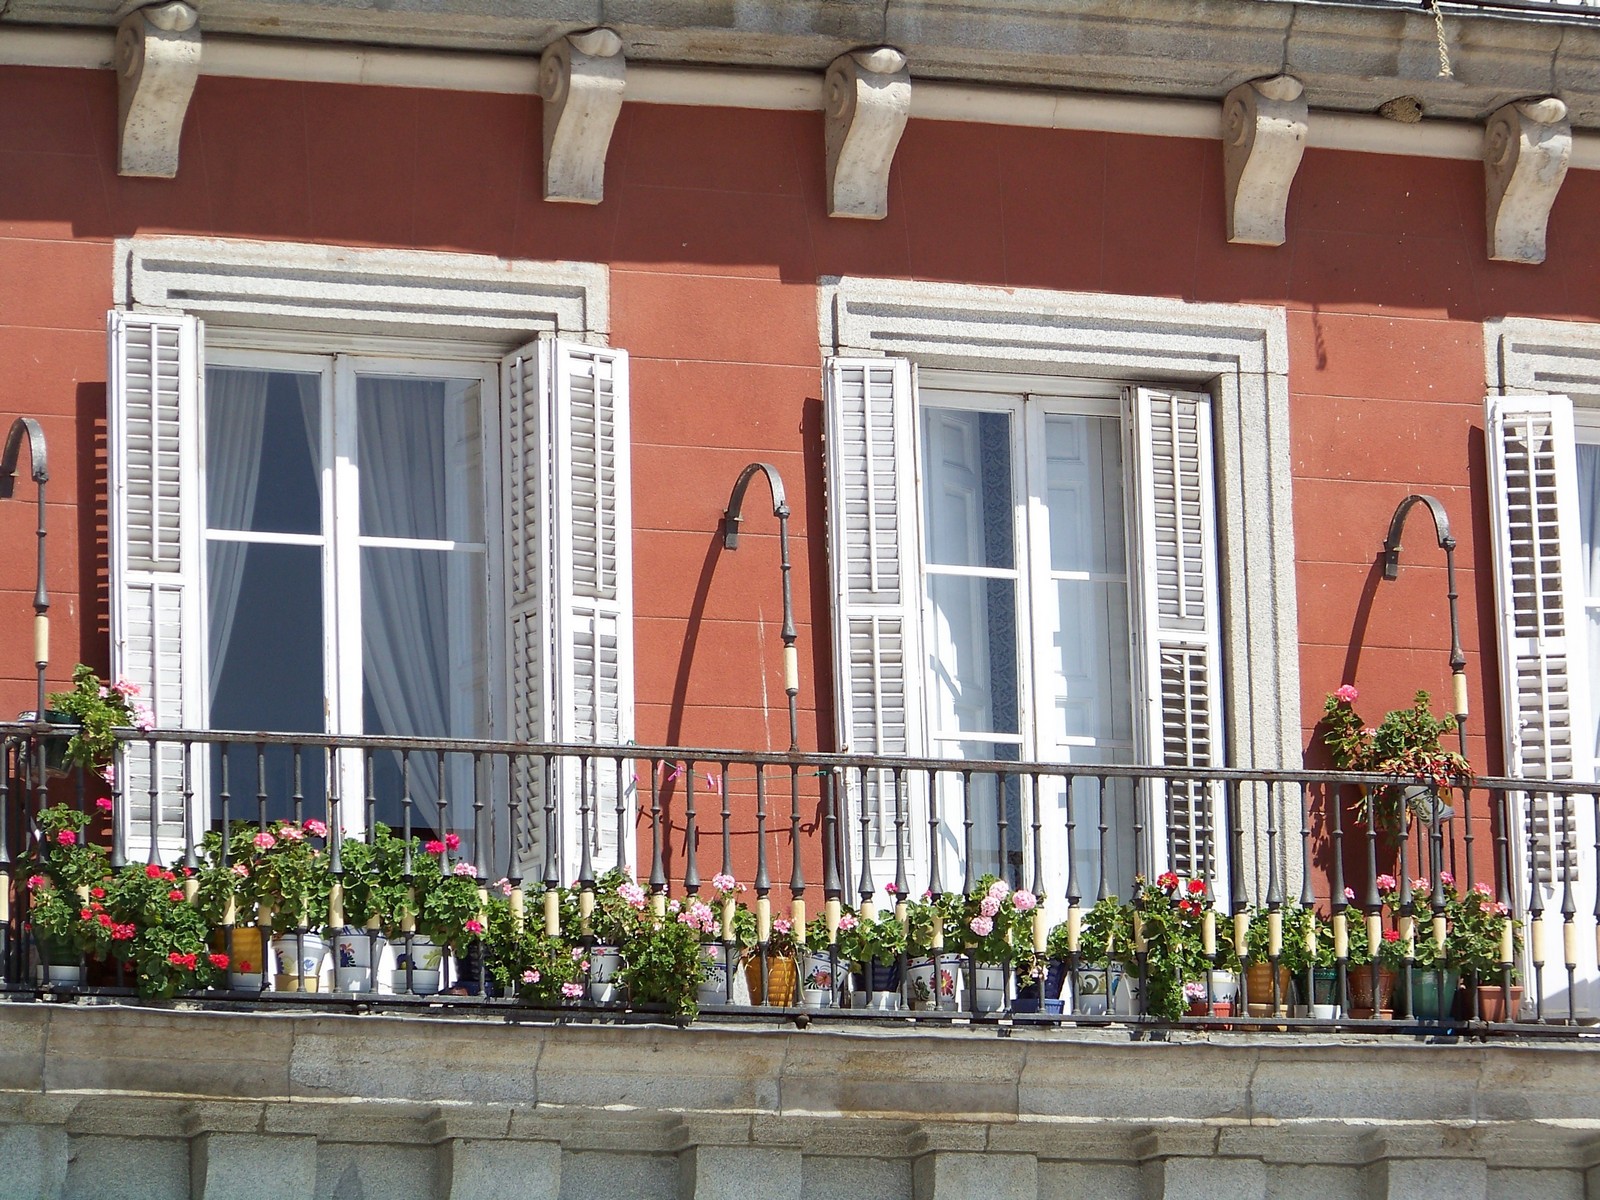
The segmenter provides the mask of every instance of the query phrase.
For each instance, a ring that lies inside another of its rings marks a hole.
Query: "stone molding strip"
[[[539,64],[534,60],[498,54],[357,47],[212,35],[207,37],[202,73],[217,76],[532,95],[538,91]],[[1216,102],[953,84],[919,79],[911,101],[910,118],[1220,140]],[[629,102],[789,111],[823,111],[823,75],[790,70],[633,65],[628,68],[627,98]],[[1474,161],[1483,158],[1483,127],[1474,122],[1437,120],[1405,125],[1372,116],[1314,109],[1306,140],[1312,148]],[[113,67],[113,38],[103,31],[7,27],[0,41],[0,65],[102,69]],[[1569,167],[1600,170],[1600,133],[1575,132]]]
[[[243,327],[254,335],[275,330],[328,331],[346,347],[352,334],[428,338],[475,347],[481,344],[498,355],[543,332],[603,342],[609,330],[608,303],[609,273],[604,265],[569,262],[512,262],[481,255],[173,236],[146,236],[116,241],[114,295],[119,306],[195,314],[213,328]],[[295,333],[295,344],[305,346],[304,332]]]

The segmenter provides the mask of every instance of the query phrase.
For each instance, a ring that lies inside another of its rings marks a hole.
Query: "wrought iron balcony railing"
[[[699,999],[721,1017],[756,1016],[1011,1020],[1059,1026],[1203,1024],[1270,1030],[1341,1027],[1379,1033],[1445,1029],[1578,1035],[1596,1011],[1598,785],[1492,778],[1441,784],[1353,774],[954,760],[199,731],[125,731],[115,770],[54,769],[71,728],[0,724],[0,982],[14,994],[117,992],[148,984],[150,965],[116,939],[137,940],[162,912],[112,912],[119,877],[144,875],[186,920],[220,947],[215,971],[189,960],[190,981],[207,1001],[512,1006],[533,968],[507,973],[507,941],[530,929],[589,962],[612,868],[639,876],[639,907],[687,921],[691,903],[704,900],[704,953],[721,981]],[[297,912],[287,893],[248,903],[216,882],[266,869],[256,851],[274,836],[314,845],[316,895]],[[478,898],[457,921],[435,990],[416,895],[453,877],[470,877]],[[660,1011],[592,975],[549,1004],[555,1017]],[[852,938],[875,913],[896,913],[913,936],[851,979]],[[61,900],[109,935],[64,957],[41,931],[49,904]],[[285,968],[315,948],[323,927],[343,928],[360,894],[370,906],[345,936],[352,963]],[[404,853],[401,900],[383,911],[375,885],[381,825]],[[981,953],[985,920],[1012,923],[991,997]],[[795,945],[814,960],[813,986],[774,994]],[[104,843],[88,879],[63,867],[63,851]],[[747,880],[749,917],[736,917],[723,876]],[[1396,832],[1356,818],[1393,802]],[[1181,975],[1191,976],[1185,1008],[1170,1004]],[[282,990],[303,985],[342,988],[314,997]]]

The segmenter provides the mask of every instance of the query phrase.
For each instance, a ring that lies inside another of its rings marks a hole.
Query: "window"
[[[594,279],[565,266],[493,263],[461,256],[135,238],[125,244],[131,302],[187,312],[116,309],[110,315],[109,457],[114,667],[148,693],[160,727],[613,743],[632,737],[626,354],[555,337],[571,314],[599,310]],[[436,770],[412,770],[413,828],[469,832],[475,786],[498,807],[487,869],[537,871],[543,866],[542,773],[460,755],[448,755],[442,792]],[[150,782],[155,770],[160,852],[174,856],[184,847],[182,751],[176,744],[127,756],[123,842],[150,829]],[[300,790],[314,811],[330,787],[346,798],[366,796],[362,756],[343,752],[325,772],[320,760],[301,773]],[[377,819],[399,821],[400,756],[382,752],[373,759]],[[255,751],[238,749],[226,762],[236,816],[255,816]],[[269,816],[286,813],[295,778],[288,748],[268,755]],[[225,777],[221,751],[191,760],[196,795],[216,797]],[[562,820],[579,787],[558,771],[559,856],[577,854],[575,822]],[[349,802],[340,814],[347,828],[361,829],[365,806]],[[595,830],[596,850],[612,854],[613,830]],[[189,834],[204,828],[209,814],[195,811]],[[601,797],[615,781],[591,781]]]
[[[824,399],[839,748],[869,754],[1274,767],[1299,765],[1300,733],[1283,313],[1272,309],[873,279],[825,280],[820,339],[831,351]],[[928,794],[919,774],[884,771],[846,782],[849,828],[866,818],[866,864],[878,885],[892,878],[902,846],[916,886],[930,874],[929,816],[937,816],[941,876],[947,887],[961,876],[965,831],[954,828],[950,795]],[[1126,881],[1135,855],[1185,871],[1227,870],[1212,789],[1172,787],[1149,797],[1161,818],[1134,847],[1130,792],[1111,799],[1124,816],[1108,829],[1107,874]],[[1030,878],[1031,832],[1019,819],[1025,794],[995,795],[992,783],[972,848],[974,875],[1004,862],[1013,878]],[[1052,903],[1064,903],[1066,797],[1047,797],[1038,846]],[[1240,790],[1245,876],[1264,870],[1265,790]],[[1298,882],[1298,806],[1279,809],[1280,878]],[[1080,884],[1100,877],[1096,821],[1077,822]],[[1090,813],[1087,779],[1071,801],[1079,816]],[[909,804],[900,848],[893,834],[899,801]]]
[[[489,701],[502,674],[489,598],[501,570],[485,530],[503,528],[495,462],[485,460],[483,431],[493,414],[495,364],[212,353],[206,368],[202,413],[208,727],[220,729],[465,738],[493,738],[503,705]],[[376,820],[401,825],[398,755],[375,758]],[[448,828],[461,833],[471,822],[471,761],[460,755],[450,763]],[[273,816],[287,816],[294,764],[286,747],[269,754]],[[425,770],[411,784],[420,828],[438,825],[436,774]],[[256,767],[250,747],[233,748],[230,776],[254,790]],[[320,804],[323,778],[301,781],[308,800]],[[360,773],[346,783],[345,794],[365,794]]]
[[[1222,765],[1209,396],[1088,382],[927,372],[914,387],[907,363],[834,360],[829,436],[842,511],[835,509],[836,574],[845,577],[840,619],[850,638],[848,718],[859,745],[903,708],[907,752],[966,759]],[[1126,892],[1139,860],[1213,878],[1221,864],[1213,789],[1176,785],[1159,790],[1166,819],[1142,848],[1134,845],[1131,790],[1113,787],[1111,802],[1122,814],[1101,846],[1091,795],[1076,794],[1078,876]],[[988,870],[1022,880],[1027,830],[1020,780],[976,779],[964,814],[959,776],[941,779],[945,877],[958,878],[970,847],[974,877]],[[1061,869],[1066,796],[1043,796],[1042,858]],[[877,805],[874,871],[894,867],[891,797],[882,786],[865,801]],[[891,427],[911,433],[914,466],[893,479],[870,463],[888,464]],[[902,590],[876,536],[887,530],[890,507],[905,560]],[[925,825],[924,798],[913,794],[912,833]],[[1045,888],[1061,897],[1065,871]],[[914,506],[901,490],[921,489]],[[894,695],[904,675],[906,699]]]

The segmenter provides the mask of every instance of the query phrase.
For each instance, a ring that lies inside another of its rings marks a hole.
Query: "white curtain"
[[[366,731],[403,736],[471,736],[479,734],[477,691],[486,681],[474,677],[470,659],[477,637],[476,598],[483,585],[483,558],[466,552],[366,546],[361,549],[363,674],[367,700],[380,728]],[[472,533],[466,512],[475,501],[477,439],[461,436],[462,413],[468,402],[452,395],[449,385],[437,380],[362,377],[358,382],[357,427],[362,535],[460,540]],[[452,825],[463,825],[471,800],[471,761],[458,755],[447,770]],[[437,763],[412,756],[411,797],[424,806],[438,803]],[[423,807],[430,821],[438,810]]]
[[[256,370],[213,369],[207,372],[206,468],[207,474],[207,525],[212,529],[247,529],[254,510],[261,472],[262,446],[270,373]],[[248,543],[216,540],[209,543],[209,601],[210,695],[217,693],[237,611]]]

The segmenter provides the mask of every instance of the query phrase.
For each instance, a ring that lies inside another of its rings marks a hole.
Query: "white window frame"
[[[1293,770],[1301,765],[1300,692],[1288,400],[1286,320],[1283,309],[912,281],[846,277],[824,280],[819,307],[819,338],[825,356],[909,358],[919,367],[1049,377],[1125,380],[1209,392],[1213,399],[1218,578],[1221,600],[1224,683],[1232,699],[1218,733],[1230,766]],[[1241,873],[1247,891],[1264,881],[1268,871],[1267,804],[1276,802],[1265,788],[1240,787]],[[1278,879],[1291,895],[1301,880],[1299,805],[1282,803],[1278,816]]]
[[[527,409],[513,432],[494,419],[483,423],[486,496],[504,496],[504,522],[485,525],[488,560],[502,577],[512,569],[512,543],[517,542],[524,594],[541,594],[539,633],[548,645],[522,645],[528,661],[511,663],[501,600],[509,591],[490,582],[491,658],[503,664],[489,698],[490,717],[511,723],[504,732],[520,741],[574,740],[582,718],[551,703],[558,673],[564,687],[590,666],[571,663],[573,631],[592,619],[605,619],[617,640],[615,676],[606,675],[604,697],[622,742],[631,741],[633,725],[632,621],[626,353],[608,349],[609,275],[600,264],[513,262],[473,255],[178,237],[134,237],[116,242],[110,385],[117,395],[144,382],[124,377],[117,314],[164,324],[163,362],[193,363],[161,394],[192,431],[199,429],[205,363],[248,362],[252,352],[269,351],[280,365],[295,355],[332,356],[394,373],[483,376],[485,412],[497,412],[511,394]],[[569,411],[580,388],[601,363],[608,364],[608,435],[616,437],[615,482],[607,476],[604,530],[617,561],[598,600],[574,588],[565,544],[571,499],[554,495],[550,465],[528,457],[535,444],[569,462]],[[184,568],[181,620],[174,623],[187,645],[176,685],[161,679],[158,719],[162,726],[202,727],[208,701],[203,671],[205,512],[200,476],[193,464],[184,466],[177,524]],[[165,801],[159,851],[168,862],[183,851],[185,833]],[[537,878],[541,872],[540,831],[515,848],[514,873]],[[576,859],[577,821],[562,819],[556,857],[562,876]],[[129,449],[123,428],[109,430],[114,492],[121,496],[119,471]],[[519,436],[519,480],[502,477],[492,446],[508,457],[511,432]],[[113,580],[128,580],[125,531],[112,530]],[[127,661],[129,629],[117,627],[122,600],[113,596],[113,659]],[[509,695],[529,692],[516,679],[531,670],[540,680],[533,701],[513,706]],[[576,777],[562,780],[558,815],[576,811]],[[130,856],[144,857],[146,844],[131,845],[127,805],[118,844]],[[176,756],[161,768],[164,794],[178,794]],[[531,504],[522,532],[513,537],[510,505]],[[209,803],[195,803],[190,833],[197,838],[208,819]],[[336,469],[331,456],[332,426],[324,421],[324,469]]]

